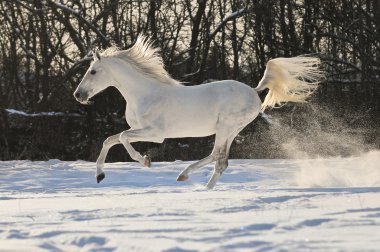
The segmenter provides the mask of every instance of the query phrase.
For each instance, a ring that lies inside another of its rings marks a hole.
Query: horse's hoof
[[[147,167],[151,167],[151,158],[150,157],[145,155],[144,158],[144,166]]]
[[[184,181],[188,180],[189,176],[185,175],[181,174],[183,175],[179,175],[177,179],[177,181]]]
[[[207,191],[208,190],[212,190],[214,188],[215,184],[210,184],[209,182],[206,186]]]
[[[97,182],[98,183],[100,183],[105,177],[105,173],[103,172],[101,173],[96,176]]]

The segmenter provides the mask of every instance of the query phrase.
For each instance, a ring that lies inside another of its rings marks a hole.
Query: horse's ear
[[[95,61],[100,60],[101,56],[100,58],[100,55],[98,51],[93,51],[93,56]]]
[[[98,51],[96,51],[96,56],[99,61],[101,59],[100,55]]]

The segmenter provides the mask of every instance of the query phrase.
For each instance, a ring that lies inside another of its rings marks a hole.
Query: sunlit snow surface
[[[360,157],[317,160],[233,160],[214,190],[208,192],[204,187],[212,170],[212,164],[193,174],[188,182],[176,182],[177,174],[192,162],[154,163],[152,168],[142,168],[136,163],[113,163],[105,165],[106,179],[97,185],[94,176],[94,163],[81,161],[65,162],[54,160],[43,162],[20,161],[0,162],[0,251],[179,251],[306,251],[310,250],[327,251],[377,251],[380,247],[380,152],[371,152]]]

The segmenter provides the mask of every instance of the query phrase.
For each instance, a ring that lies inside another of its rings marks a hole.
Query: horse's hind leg
[[[215,161],[215,159],[213,155],[212,154],[192,164],[182,171],[177,178],[177,181],[185,181],[189,178],[189,174],[195,170],[200,168],[206,165]]]
[[[211,154],[205,158],[192,164],[182,171],[179,175],[177,179],[177,181],[184,181],[188,179],[189,178],[189,174],[193,172],[193,171],[202,167],[208,164],[220,159],[220,158],[225,156],[225,148],[227,141],[227,137],[223,134],[217,133],[215,137],[215,142],[213,150]]]
[[[242,129],[243,127],[236,130],[228,137],[224,150],[225,152],[225,156],[221,155],[220,154],[221,158],[217,160],[214,169],[214,171],[206,187],[211,190],[215,185],[224,171],[225,171],[228,166],[228,159],[231,145],[234,139],[237,135]]]
[[[132,147],[131,143],[140,141],[151,142],[162,143],[164,139],[159,137],[157,137],[157,134],[153,129],[149,128],[143,128],[145,129],[127,130],[125,131],[120,134],[119,140],[123,145],[126,149],[132,159],[141,163],[143,166],[150,167],[151,163],[150,158],[146,157],[148,156],[143,156],[137,151]]]
[[[224,153],[219,155],[219,159],[217,160],[216,161],[213,173],[207,184],[207,189],[212,189],[215,185],[219,179],[223,172],[228,166],[228,156],[226,153],[226,147],[228,146],[226,146],[220,151]]]

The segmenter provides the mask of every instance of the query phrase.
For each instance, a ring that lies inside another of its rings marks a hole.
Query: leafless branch
[[[217,26],[215,30],[209,34],[209,39],[212,39],[221,29],[226,23],[230,21],[239,17],[246,12],[246,8],[241,8],[241,9],[230,14],[223,19],[221,23]]]

